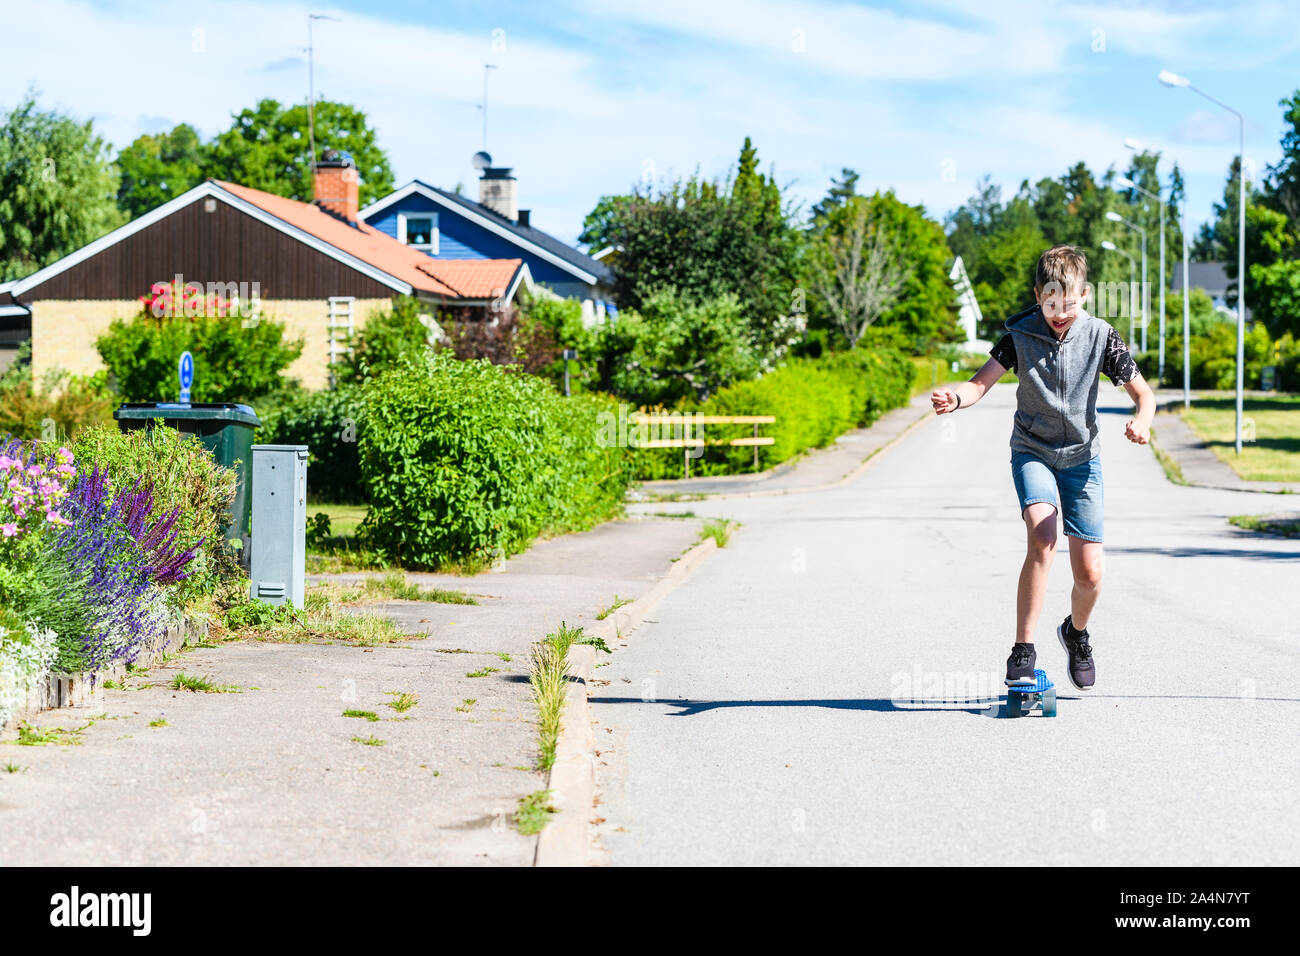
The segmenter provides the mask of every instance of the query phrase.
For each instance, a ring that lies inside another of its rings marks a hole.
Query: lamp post
[[[1158,305],[1159,313],[1159,337],[1158,382],[1163,380],[1165,349],[1165,288],[1166,282],[1165,247],[1165,203],[1159,192],[1155,193],[1150,192],[1127,177],[1120,176],[1115,180],[1119,186],[1134,190],[1156,201],[1159,206],[1160,224],[1159,242],[1160,248],[1159,282],[1160,280]],[[1144,324],[1141,350],[1146,351],[1146,329]]]
[[[1125,219],[1116,212],[1106,212],[1106,218],[1111,221],[1119,223],[1139,232],[1141,237],[1142,277],[1142,288],[1140,298],[1143,333],[1141,350],[1145,351],[1145,330],[1147,322],[1147,303],[1146,234],[1146,230],[1142,227]],[[1134,331],[1132,325],[1132,315],[1131,319],[1130,336],[1130,346],[1134,337]]]
[[[1245,240],[1245,179],[1244,156],[1244,115],[1192,85],[1189,79],[1164,69],[1158,76],[1159,82],[1170,87],[1184,87],[1204,97],[1237,117],[1239,121],[1239,226],[1238,249],[1238,294],[1237,311],[1238,315],[1235,450],[1239,455],[1242,448],[1244,370],[1244,354]]]
[[[1101,244],[1102,248],[1108,251],[1116,252],[1128,259],[1130,262],[1130,292],[1129,301],[1130,323],[1130,331],[1129,340],[1131,344],[1133,334],[1133,316],[1134,312],[1133,289],[1136,279],[1135,273],[1136,269],[1136,261],[1132,256],[1123,250],[1119,249],[1114,243],[1109,240],[1104,240]]]
[[[1184,195],[1182,213],[1183,267],[1183,371],[1184,393],[1184,409],[1190,409],[1190,302],[1189,249],[1187,211],[1188,203]]]

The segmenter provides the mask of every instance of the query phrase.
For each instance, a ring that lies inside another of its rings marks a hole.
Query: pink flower
[[[70,526],[72,522],[62,517],[57,510],[50,510],[47,515],[47,519],[49,522],[57,525]]]
[[[15,536],[20,532],[17,524],[11,522],[0,525],[0,532],[6,538]]]

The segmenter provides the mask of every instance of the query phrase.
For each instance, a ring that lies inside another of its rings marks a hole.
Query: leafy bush
[[[368,499],[359,464],[358,441],[363,429],[364,406],[361,386],[341,384],[333,389],[302,393],[270,417],[259,431],[258,440],[263,443],[308,445],[310,450],[308,469],[308,494],[310,500],[334,503],[365,503]]]
[[[536,535],[584,529],[619,512],[630,473],[624,449],[600,440],[600,413],[617,414],[613,402],[606,398],[559,396],[550,384],[513,366],[496,366],[485,360],[459,361],[444,351],[384,373],[366,389],[366,428],[359,443],[361,469],[371,493],[371,507],[358,533],[378,554],[412,567],[439,567],[460,559],[474,564],[523,550]]]
[[[54,631],[27,625],[11,611],[0,609],[0,726],[4,725],[17,710],[25,704],[29,692],[46,674],[56,657],[57,647]]]
[[[34,382],[30,362],[30,340],[21,344],[14,362],[0,377],[0,435],[6,432],[23,439],[66,440],[90,425],[109,422],[117,401],[107,384],[107,372],[86,376],[72,376],[63,370],[54,370],[46,374],[39,386]]]
[[[1236,384],[1237,320],[1214,310],[1209,298],[1200,290],[1193,290],[1190,312],[1191,350],[1190,387],[1194,389],[1234,389]],[[1247,323],[1243,344],[1245,356],[1244,387],[1250,389],[1260,388],[1262,368],[1266,365],[1277,366],[1275,388],[1282,391],[1300,390],[1300,348],[1289,331],[1274,342],[1262,321]],[[1176,294],[1169,297],[1166,312],[1165,387],[1181,388],[1183,380],[1182,298]],[[1134,343],[1130,343],[1139,369],[1149,381],[1155,382],[1159,367],[1157,330],[1148,328],[1148,351],[1138,353]]]
[[[605,331],[602,339],[612,392],[638,403],[670,405],[685,399],[703,401],[720,388],[755,375],[761,368],[761,352],[752,343],[739,298],[729,293],[696,303],[667,287],[649,294],[640,313],[624,312]]]
[[[816,359],[793,359],[759,379],[740,382],[718,392],[706,402],[681,406],[674,410],[718,416],[773,415],[776,423],[759,426],[759,434],[774,438],[773,445],[759,447],[759,469],[778,464],[811,448],[822,447],[847,430],[872,424],[885,410],[907,404],[916,372],[914,363],[897,350],[861,348]],[[753,469],[753,447],[710,444],[691,464],[692,475],[732,474]],[[680,449],[645,449],[634,452],[638,479],[681,477],[684,452]],[[729,439],[752,434],[752,425],[703,426],[706,439]],[[681,437],[679,430],[659,437]]]
[[[116,319],[95,345],[115,379],[117,389],[126,401],[166,401],[175,398],[177,367],[182,351],[192,352],[195,368],[191,399],[196,402],[232,401],[249,403],[282,387],[281,373],[303,352],[303,340],[284,341],[284,325],[265,317],[247,321],[234,311],[205,309],[204,315],[155,315],[147,307],[130,320]]]
[[[91,428],[82,433],[73,449],[77,461],[97,466],[106,474],[108,489],[135,489],[140,482],[151,482],[152,494],[148,516],[151,525],[173,511],[177,511],[175,544],[180,551],[197,549],[193,560],[187,567],[188,577],[178,585],[178,594],[184,601],[212,590],[218,579],[233,573],[232,563],[221,552],[221,532],[229,518],[229,509],[235,493],[236,475],[233,469],[220,467],[197,437],[162,425],[124,432],[108,427]]]
[[[431,330],[425,323],[431,320],[428,307],[412,296],[400,296],[392,300],[391,308],[380,307],[370,311],[361,330],[354,336],[351,352],[339,366],[335,376],[340,383],[359,383],[422,353],[429,345]]]

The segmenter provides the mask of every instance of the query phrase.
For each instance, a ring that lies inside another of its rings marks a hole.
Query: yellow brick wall
[[[41,382],[46,371],[59,368],[81,376],[105,368],[95,347],[95,341],[108,327],[113,319],[133,317],[141,307],[138,301],[110,301],[88,300],[68,301],[49,300],[32,303],[32,363],[35,380]],[[286,375],[297,378],[310,390],[328,386],[328,302],[324,300],[262,300],[262,315],[284,324],[287,339],[302,337],[305,343],[301,357],[289,366]],[[353,320],[355,329],[363,328],[367,314],[374,308],[391,309],[391,299],[358,299],[353,304]]]
[[[315,390],[328,387],[328,319],[329,307],[327,301],[295,300],[263,300],[262,314],[284,324],[286,339],[303,338],[305,343],[302,354],[285,372],[288,377],[299,379],[306,388]],[[367,314],[374,308],[391,309],[390,299],[358,300],[353,302],[352,310],[354,329],[363,329]]]
[[[127,318],[137,313],[141,307],[138,300],[101,301],[97,300],[71,301],[48,300],[31,303],[32,365],[35,383],[42,382],[46,371],[62,369],[76,375],[90,374],[104,368],[94,343],[115,318]]]

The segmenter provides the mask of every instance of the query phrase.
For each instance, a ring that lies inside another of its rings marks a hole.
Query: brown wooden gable
[[[19,298],[26,303],[41,300],[131,300],[148,293],[153,282],[170,282],[178,272],[186,282],[260,282],[260,299],[325,299],[330,296],[381,298],[396,294],[393,289],[219,199],[208,204],[201,195],[195,201],[22,293]],[[205,212],[205,204],[216,208]]]

